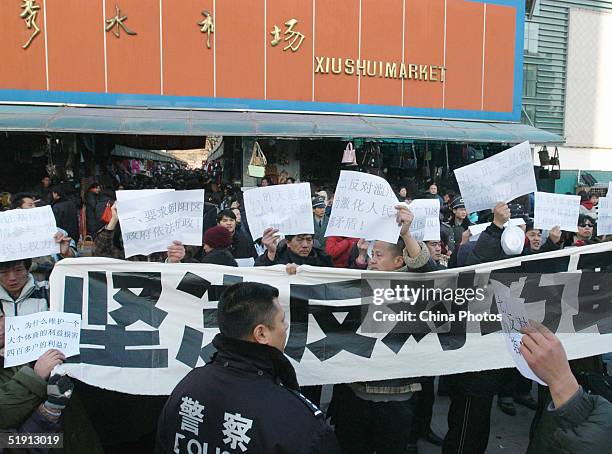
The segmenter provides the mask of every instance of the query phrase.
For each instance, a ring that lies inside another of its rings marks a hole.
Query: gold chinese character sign
[[[207,11],[203,11],[202,14],[205,18],[197,24],[201,27],[200,30],[203,33],[207,33],[207,47],[211,49],[210,38],[211,33],[214,33],[214,24],[212,15]]]
[[[40,5],[36,5],[36,0],[23,0],[21,7],[23,10],[19,17],[25,20],[27,29],[31,29],[34,28],[34,31],[26,43],[21,47],[26,50],[30,45],[33,39],[40,33],[40,29],[38,27],[36,23],[38,11],[40,9]]]
[[[284,23],[287,28],[283,35],[285,35],[284,41],[289,43],[283,48],[283,51],[291,50],[291,51],[295,52],[298,50],[305,38],[305,35],[293,29],[298,22],[296,19],[291,19]],[[281,29],[275,24],[270,34],[274,37],[270,43],[273,47],[277,46],[281,41]]]
[[[123,31],[129,35],[137,35],[137,33],[132,31],[128,29],[124,22],[128,17],[127,15],[121,16],[121,14],[119,6],[115,5],[116,15],[110,19],[106,19],[106,24],[105,31],[107,32],[114,28],[113,33],[118,39],[120,36],[120,27]]]

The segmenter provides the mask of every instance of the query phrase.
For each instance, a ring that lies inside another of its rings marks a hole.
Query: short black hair
[[[50,190],[53,193],[59,194],[57,195],[61,198],[63,198],[65,195],[66,191],[64,186],[60,184],[55,184],[57,185],[52,186]]]
[[[227,209],[220,211],[217,215],[217,224],[220,223],[223,217],[228,217],[234,220],[236,220],[236,216],[231,209]]]
[[[399,238],[398,242],[396,243],[389,243],[389,248],[392,253],[393,253],[393,257],[402,256],[403,258],[403,252],[405,248],[405,244],[402,238]]]
[[[594,226],[596,224],[596,220],[591,216],[587,214],[579,214],[578,221],[578,225],[585,223],[586,221],[590,221]]]
[[[31,198],[32,200],[36,200],[36,198],[33,194],[29,193],[21,192],[23,193],[18,193],[13,195],[11,199],[11,203],[10,208],[12,209],[16,209],[20,208],[23,203],[23,199],[27,198]]]
[[[241,282],[233,285],[226,289],[220,296],[217,310],[218,324],[221,334],[230,338],[241,339],[246,339],[257,325],[262,324],[271,327],[277,310],[274,304],[274,298],[278,298],[279,292],[277,288],[266,284],[254,282]]]
[[[14,267],[18,266],[22,264],[26,269],[27,270],[29,270],[32,264],[32,260],[33,259],[30,258],[26,259],[20,259],[11,261],[1,262],[0,263],[0,270],[7,270]]]
[[[297,234],[285,235],[285,238],[287,242],[292,241],[293,238],[297,236],[311,236],[314,241],[314,235],[309,233],[305,233],[303,234]]]

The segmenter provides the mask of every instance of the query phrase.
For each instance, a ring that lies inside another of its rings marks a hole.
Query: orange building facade
[[[15,103],[46,103],[137,107],[342,113],[484,120],[519,121],[521,104],[524,2],[517,0],[106,0],[14,0],[0,2],[3,26],[0,30],[0,101]]]

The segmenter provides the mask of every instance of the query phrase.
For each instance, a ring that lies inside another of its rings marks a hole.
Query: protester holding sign
[[[559,250],[563,245],[561,241],[562,232],[559,226],[555,226],[550,230],[548,232],[548,236],[544,244],[541,243],[542,239],[542,230],[535,228],[533,220],[531,219],[526,222],[526,230],[525,234],[528,242],[525,247],[524,254],[527,255],[537,253]]]
[[[339,442],[344,452],[405,454],[408,445],[413,421],[413,398],[416,392],[423,390],[419,378],[398,379],[355,383],[335,386],[330,412]],[[414,220],[414,215],[405,204],[395,206],[397,211],[396,222],[401,225],[400,238],[396,244],[379,241],[374,243],[368,269],[372,271],[403,272],[414,271],[426,265],[430,257],[427,247],[413,238],[411,231],[411,225]]]
[[[59,254],[55,254],[32,257],[32,263],[30,270],[36,279],[41,280],[46,280],[48,279],[55,264],[62,258],[75,257],[78,255],[75,239],[78,239],[78,236],[71,238],[65,230],[58,228],[54,238],[60,245],[60,249]],[[12,201],[12,205],[13,209],[31,209],[36,208],[33,196],[25,193],[17,194]]]
[[[121,259],[126,260],[125,253],[123,246],[123,240],[119,223],[119,219],[115,203],[111,206],[112,212],[112,217],[109,223],[103,229],[99,231],[94,241],[94,255],[97,256]],[[175,263],[181,262],[185,257],[186,253],[185,248],[180,241],[174,241],[168,247],[166,253],[156,252],[147,256],[139,255],[130,256],[128,260],[139,261],[149,261]]]
[[[59,431],[63,428],[65,433],[64,446],[66,452],[85,452],[101,454],[102,450],[83,410],[79,405],[71,405],[74,383],[66,376],[52,375],[52,371],[66,359],[59,350],[49,349],[32,364],[19,367],[4,367],[4,357],[0,355],[0,429],[27,435],[36,433],[51,434]],[[5,314],[0,312],[0,352],[5,346]],[[63,424],[60,426],[60,419],[63,415]]]
[[[564,347],[558,338],[547,328],[539,323],[531,321],[531,325],[523,329],[524,336],[520,350],[528,364],[538,377],[548,385],[551,397],[546,406],[540,425],[535,428],[526,454],[554,453],[591,454],[609,453],[612,442],[612,404],[602,396],[586,392],[578,383],[568,362]]]
[[[258,257],[255,261],[255,266],[269,266],[279,264],[283,264],[288,265],[287,270],[290,274],[295,273],[295,268],[300,265],[304,265],[329,267],[333,267],[333,263],[330,257],[320,249],[314,246],[314,239],[312,234],[287,235],[284,241],[279,241],[278,233],[278,229],[269,228],[264,231],[262,242],[267,249],[265,253]]]
[[[529,142],[525,142],[485,159],[469,165],[459,168],[454,171],[460,191],[465,202],[465,206],[469,212],[475,212],[487,209],[492,209],[498,202],[502,201],[507,203],[516,198],[537,191],[531,150]]]

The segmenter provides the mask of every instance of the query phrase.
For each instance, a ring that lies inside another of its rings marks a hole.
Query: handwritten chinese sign
[[[5,317],[5,344],[4,367],[10,367],[25,364],[36,360],[49,349],[56,349],[60,351],[67,357],[78,355],[79,353],[81,322],[81,315],[61,312],[50,312],[46,311],[22,316]]]
[[[198,246],[202,244],[202,236],[204,197],[204,190],[189,190],[187,191],[172,191],[145,195],[139,198],[131,198],[120,200],[118,204],[118,212],[126,258],[140,254],[146,255],[156,252],[165,251],[175,239],[186,244]]]

